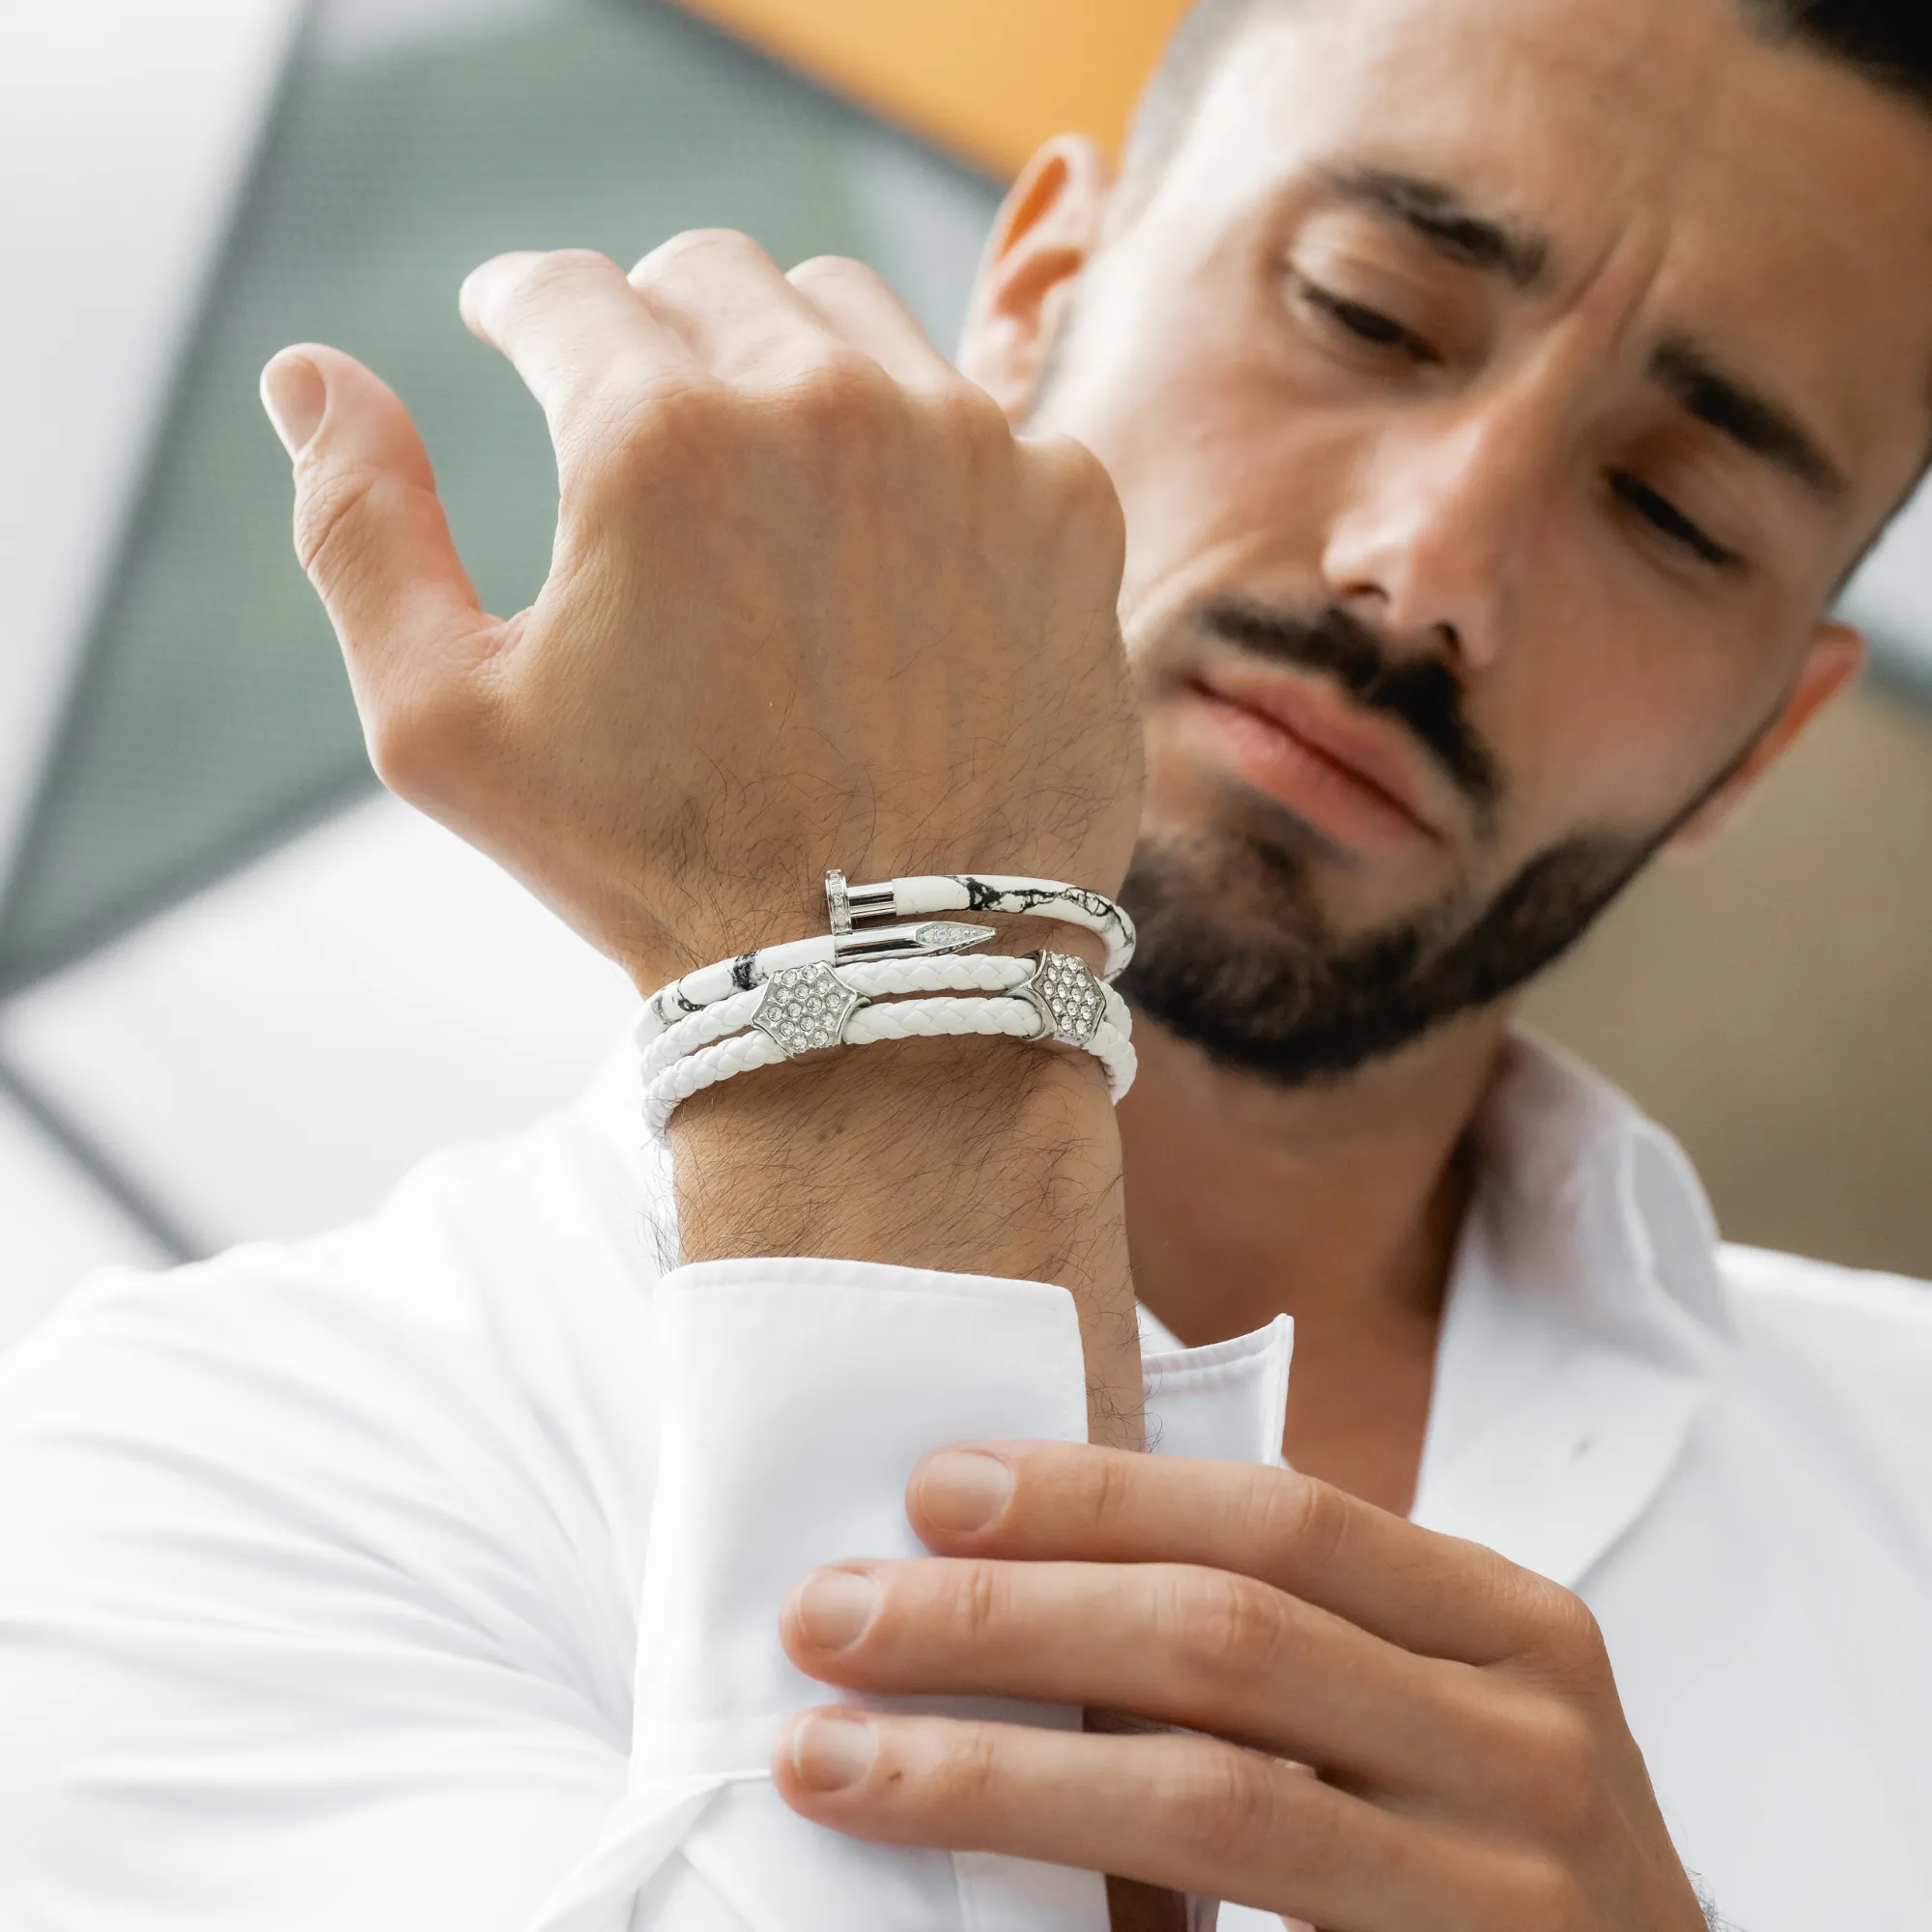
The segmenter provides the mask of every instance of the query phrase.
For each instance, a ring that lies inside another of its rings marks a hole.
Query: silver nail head
[[[840,869],[829,867],[824,876],[824,885],[831,933],[836,937],[849,937],[853,931],[853,921],[846,877]]]

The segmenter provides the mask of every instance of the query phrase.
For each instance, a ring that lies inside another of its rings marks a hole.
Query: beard
[[[1302,856],[1242,835],[1213,829],[1179,839],[1145,838],[1137,849],[1121,897],[1139,927],[1139,948],[1119,988],[1137,1010],[1223,1065],[1292,1087],[1337,1080],[1413,1042],[1458,1015],[1488,1006],[1531,979],[1574,944],[1669,836],[1667,827],[1646,840],[1580,837],[1555,845],[1526,865],[1471,918],[1440,905],[1360,935],[1337,935],[1321,913]]]
[[[1139,947],[1119,989],[1140,1012],[1223,1065],[1293,1087],[1335,1081],[1514,991],[1566,952],[1748,753],[1748,745],[1667,821],[1643,834],[1605,831],[1572,835],[1540,851],[1480,903],[1465,888],[1367,933],[1342,934],[1321,911],[1305,840],[1258,821],[1209,825],[1179,835],[1144,835],[1121,894],[1139,929]],[[1341,607],[1292,610],[1220,598],[1192,611],[1149,652],[1154,664],[1204,633],[1248,655],[1321,674],[1339,685],[1357,706],[1401,724],[1462,796],[1486,842],[1508,792],[1502,762],[1470,723],[1461,679],[1440,659],[1403,658],[1377,632]]]

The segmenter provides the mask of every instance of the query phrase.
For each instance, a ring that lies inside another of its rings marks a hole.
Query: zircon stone
[[[1105,1004],[1099,981],[1082,960],[1066,955],[1044,952],[1026,990],[1043,1015],[1046,1030],[1062,1043],[1085,1047],[1093,1041],[1105,1015]]]
[[[773,1038],[787,1057],[841,1044],[845,1022],[862,1002],[827,964],[820,963],[778,971],[768,981],[751,1024]]]

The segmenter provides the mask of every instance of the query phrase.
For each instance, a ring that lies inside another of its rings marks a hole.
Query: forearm
[[[680,1108],[671,1127],[681,1248],[687,1262],[797,1254],[1052,1282],[1069,1290],[1079,1313],[1088,1376],[1091,1439],[1122,1447],[1140,1444],[1140,1362],[1123,1216],[1119,1135],[1098,1065],[1087,1057],[971,1038],[900,1041],[766,1070],[699,1094]]]

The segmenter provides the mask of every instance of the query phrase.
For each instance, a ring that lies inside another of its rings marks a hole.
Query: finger
[[[817,309],[789,282],[765,251],[744,235],[724,230],[698,230],[679,235],[643,258],[631,270],[629,281],[646,308],[665,326],[675,332],[706,370],[728,382],[783,381],[823,358],[839,341]]]
[[[403,405],[386,384],[351,356],[320,345],[301,345],[282,351],[262,373],[262,400],[295,462],[295,547],[334,625],[380,771],[384,722],[409,690],[452,675],[495,647],[501,626],[484,613],[452,541],[423,442]]]
[[[912,389],[973,389],[928,337],[923,328],[881,276],[866,265],[846,258],[826,256],[810,260],[791,270],[786,277],[839,338],[872,357],[897,382]]]
[[[616,394],[646,396],[653,387],[682,385],[701,373],[684,343],[641,303],[613,261],[588,250],[500,254],[469,275],[458,298],[461,313],[469,330],[506,355],[542,408],[560,455],[605,400]]]
[[[1151,1457],[1075,1445],[1016,1442],[937,1453],[916,1468],[908,1487],[908,1515],[917,1532],[935,1551],[1109,1563],[1180,1563],[1231,1570],[1271,1584],[1409,1651],[1478,1665],[1523,1655],[1555,1643],[1588,1644],[1587,1618],[1567,1592],[1477,1545],[1430,1532],[1312,1478],[1256,1464]]]
[[[1500,1890],[1491,1856],[1463,1838],[1378,1809],[1265,1755],[1208,1739],[1183,1736],[1111,1737],[1004,1724],[870,1714],[840,1707],[800,1713],[781,1734],[771,1760],[775,1783],[788,1805],[817,1823],[865,1839],[1007,1855],[1071,1866],[1304,1918],[1338,1932],[1412,1932],[1419,1927],[1520,1922],[1457,1912],[1459,1899],[1487,1900]]]
[[[891,1693],[995,1695],[1103,1708],[1202,1731],[1310,1764],[1356,1788],[1435,1793],[1453,1765],[1461,1797],[1480,1781],[1473,1768],[1510,1756],[1501,1729],[1509,1700],[1468,1668],[1419,1658],[1322,1610],[1247,1577],[1198,1566],[937,1560],[840,1565],[808,1575],[786,1599],[780,1625],[785,1651],[808,1676],[850,1689]]]

